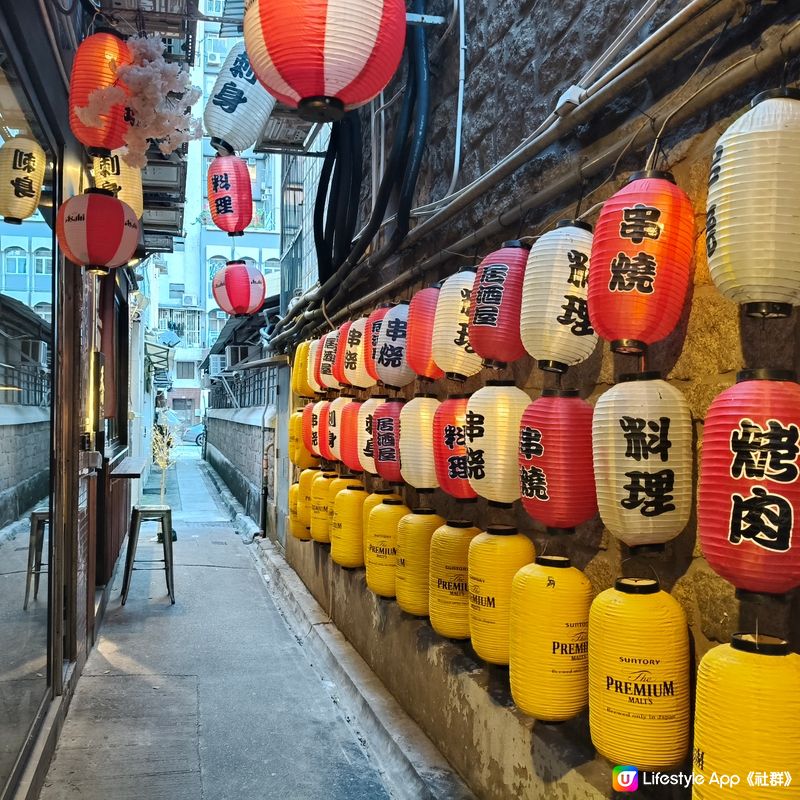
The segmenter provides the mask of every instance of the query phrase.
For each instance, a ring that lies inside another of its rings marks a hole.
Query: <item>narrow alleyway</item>
[[[336,687],[317,674],[273,603],[246,547],[235,533],[195,447],[185,447],[171,479],[168,499],[175,512],[176,606],[168,605],[163,570],[135,571],[127,606],[120,607],[121,569],[117,576],[100,635],[80,680],[41,797],[46,800],[80,797],[86,800],[167,800],[254,800],[264,798],[346,800],[389,798],[376,768],[335,702]],[[137,558],[142,560],[160,557],[153,524],[142,531]],[[159,503],[149,486],[144,501]]]

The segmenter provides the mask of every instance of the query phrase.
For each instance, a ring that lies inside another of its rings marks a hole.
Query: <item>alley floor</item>
[[[315,671],[304,649],[274,605],[246,545],[235,532],[196,447],[184,447],[171,479],[167,499],[173,506],[177,540],[174,544],[176,605],[169,605],[163,570],[135,570],[127,605],[119,606],[122,570],[118,571],[98,640],[79,681],[40,800],[129,800],[259,800],[264,797],[291,800],[376,800],[389,797],[377,768],[335,700],[338,688]],[[136,559],[156,559],[161,555],[154,524],[143,528]],[[150,505],[160,502],[150,483],[143,500]]]

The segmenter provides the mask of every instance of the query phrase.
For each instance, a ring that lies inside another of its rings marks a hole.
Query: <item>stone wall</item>
[[[23,422],[16,424],[0,424],[0,527],[20,518],[24,512],[49,495],[50,421]],[[38,418],[43,416],[36,410]]]

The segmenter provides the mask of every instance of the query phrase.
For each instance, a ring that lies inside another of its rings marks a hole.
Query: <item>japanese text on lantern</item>
[[[522,497],[544,501],[549,501],[547,477],[543,469],[535,465],[520,465],[520,492]],[[523,425],[520,431],[520,441],[519,452],[521,457],[527,460],[540,457],[544,454],[544,447],[542,443],[542,431],[529,426]]]
[[[349,348],[357,348],[360,344],[363,336],[362,331],[351,327],[348,331],[347,338],[347,348],[344,355],[344,369],[352,371],[357,369],[358,354],[357,350]]]
[[[396,442],[395,419],[383,417],[377,420],[376,433],[377,460],[381,462],[396,462]]]
[[[620,500],[620,505],[627,510],[639,509],[642,516],[653,517],[676,509],[672,493],[674,486],[674,470],[667,468],[657,470],[648,470],[640,469],[624,472],[629,481],[623,488],[629,494]],[[669,439],[670,417],[661,417],[657,420],[650,420],[629,416],[621,416],[618,421],[626,442],[625,458],[638,462],[659,460],[663,462],[669,461],[669,451],[672,444]]]
[[[320,373],[331,377],[333,373],[333,365],[335,361],[337,341],[337,337],[330,336],[326,338],[321,360],[320,365]]]
[[[471,444],[485,435],[485,415],[468,410],[466,413],[464,430],[465,440]],[[484,449],[467,446],[467,461],[468,477],[479,480],[484,479],[486,466]]]
[[[449,424],[444,426],[442,434],[444,443],[448,450],[452,451],[459,447],[465,447],[465,434],[463,426]],[[467,454],[461,455],[456,454],[448,456],[448,476],[453,479],[468,479],[469,472],[468,471]]]
[[[494,264],[486,266],[482,271],[479,284],[475,296],[476,305],[473,320],[473,326],[497,327],[502,299],[509,270],[509,266],[505,264]]]
[[[319,436],[318,432],[319,418],[318,414],[312,412],[311,419],[312,430],[311,435],[311,441],[314,448],[318,448],[319,442]]]
[[[579,336],[586,336],[595,334],[588,316],[588,305],[586,297],[571,293],[568,288],[568,293],[564,295],[565,304],[560,307],[564,313],[556,317],[556,321],[560,324],[571,328],[572,334]],[[585,289],[588,282],[588,254],[572,249],[567,254],[570,272],[566,283],[579,289]]]
[[[15,148],[13,153],[12,164],[12,170],[16,172],[22,172],[26,175],[16,176],[9,182],[14,189],[14,196],[18,198],[31,198],[36,196],[36,187],[30,174],[35,172],[38,166],[36,153],[28,152]]]
[[[610,267],[609,291],[627,292],[635,291],[642,294],[651,294],[654,290],[658,265],[655,257],[643,250],[631,255],[620,251],[612,261]],[[623,209],[623,216],[620,226],[620,237],[630,240],[634,244],[641,245],[646,239],[658,241],[663,227],[659,222],[661,211],[655,207],[637,204],[632,207]]]
[[[407,321],[400,318],[391,318],[386,323],[386,337],[393,343],[385,342],[381,348],[377,360],[380,365],[387,367],[402,367],[404,358],[405,342],[407,334]],[[397,344],[399,339],[401,343]]]
[[[367,414],[365,418],[364,424],[367,437],[363,451],[364,456],[368,458],[374,458],[373,439],[373,414]]]
[[[468,336],[469,314],[471,291],[470,287],[462,287],[460,290],[461,303],[459,312],[460,320],[457,326],[456,337],[452,342],[469,354],[473,354],[474,350],[470,345]]]

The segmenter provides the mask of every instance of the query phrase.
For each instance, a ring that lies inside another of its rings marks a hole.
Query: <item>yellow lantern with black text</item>
[[[466,639],[470,637],[469,618],[468,557],[470,542],[482,532],[468,520],[449,520],[432,534],[430,548],[429,579],[429,615],[432,627],[442,636],[454,639]]]
[[[686,756],[689,740],[690,710],[689,640],[686,616],[680,604],[653,579],[618,578],[614,587],[599,594],[592,603],[589,618],[589,719],[592,742],[599,753],[614,764],[632,765],[642,770],[665,770],[677,768]]]
[[[299,484],[295,483],[290,485],[288,501],[289,511],[289,530],[291,535],[295,538],[305,541],[310,540],[310,534],[306,527],[302,524],[299,518],[298,499],[299,501]]]
[[[332,481],[329,487],[328,509],[329,519],[329,524],[333,523],[335,499],[342,490],[351,486],[363,486],[360,480],[355,476],[351,474],[345,474],[337,477]]]
[[[517,707],[525,713],[538,719],[553,722],[566,720],[579,714],[588,704],[588,619],[593,594],[590,580],[565,557],[544,555],[519,570],[513,579],[511,599],[509,669],[512,696]]]
[[[478,656],[489,663],[504,665],[509,663],[509,629],[512,582],[518,570],[533,561],[536,555],[533,542],[525,536],[519,533],[516,527],[505,525],[488,526],[487,531],[477,536],[470,542],[468,560],[468,577],[470,597],[469,616],[470,635],[473,648]]]
[[[372,510],[386,499],[402,501],[403,498],[392,489],[377,489],[366,496],[362,511],[362,522],[364,555],[364,561],[366,561],[366,541],[369,517]]]
[[[18,136],[5,141],[0,148],[0,214],[7,223],[18,224],[35,213],[39,204],[45,173],[47,160],[43,149],[38,142],[28,136]]]
[[[800,656],[791,651],[787,641],[769,635],[736,633],[729,644],[714,647],[705,654],[698,668],[694,732],[693,769],[693,800],[715,800],[736,797],[770,800],[798,796],[796,771],[800,761]],[[736,790],[711,778],[715,775],[740,775],[742,782]],[[748,789],[746,776],[752,776],[754,766],[759,774],[767,776]]]
[[[308,382],[308,365],[310,346],[310,342],[306,340],[300,343],[295,351],[291,377],[291,387],[293,392],[300,397],[308,398],[312,398],[314,394],[314,390]]]
[[[417,489],[433,489],[438,487],[434,458],[433,441],[433,423],[434,415],[440,404],[433,394],[417,394],[400,410],[400,452],[401,476],[406,483]]]
[[[331,556],[333,561],[343,567],[355,568],[364,566],[363,520],[363,508],[367,496],[365,488],[361,485],[349,484],[336,494],[333,506],[333,517],[330,528]]]
[[[331,483],[338,477],[336,473],[321,472],[314,480],[311,487],[311,503],[310,526],[311,536],[316,542],[327,543],[331,540],[329,531],[330,519],[328,511],[329,491]]]
[[[434,532],[444,524],[445,520],[436,514],[433,509],[417,508],[400,520],[397,530],[396,555],[396,599],[401,608],[408,613],[417,616],[427,616],[429,607],[429,579],[430,543]]]
[[[298,482],[299,489],[297,505],[298,513],[298,520],[303,527],[310,530],[311,500],[311,490],[313,481],[321,474],[321,467],[315,466],[303,470],[300,474]]]
[[[112,151],[109,155],[94,155],[92,163],[93,178],[95,187],[109,191],[116,197],[128,205],[134,212],[137,219],[141,219],[144,209],[142,178],[142,170],[127,164],[124,159],[126,148]]]
[[[373,593],[390,599],[395,596],[397,528],[400,520],[411,511],[403,504],[402,500],[387,498],[370,512],[366,530],[365,542],[366,556],[365,561],[367,586]]]

